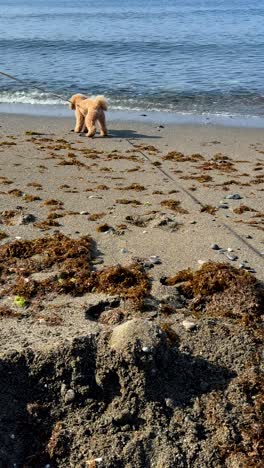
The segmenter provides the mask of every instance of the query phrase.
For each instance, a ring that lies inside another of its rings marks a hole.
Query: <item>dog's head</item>
[[[76,105],[82,100],[87,99],[87,96],[85,96],[81,94],[76,94],[72,96],[69,101],[69,105],[70,109],[74,110],[76,109]]]

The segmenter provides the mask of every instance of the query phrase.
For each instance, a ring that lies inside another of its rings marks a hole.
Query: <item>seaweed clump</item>
[[[72,239],[60,233],[55,235],[33,240],[19,240],[0,246],[0,269],[1,275],[0,283],[2,287],[0,297],[15,296],[25,299],[27,306],[34,303],[37,307],[43,299],[56,294],[69,294],[73,296],[79,296],[91,292],[102,292],[110,294],[116,294],[130,299],[137,304],[146,296],[150,288],[149,279],[143,270],[136,264],[129,267],[114,266],[98,271],[92,271],[92,263],[94,247],[92,237],[86,236],[77,239]],[[47,277],[41,280],[36,279],[33,275],[39,272]]]
[[[190,300],[190,306],[193,310],[206,313],[207,315],[219,317],[228,317],[241,320],[245,324],[255,323],[259,321],[264,308],[264,288],[262,283],[258,282],[256,278],[250,273],[244,270],[236,268],[228,264],[221,263],[207,262],[197,271],[193,271],[189,269],[178,272],[176,276],[170,278],[166,278],[163,282],[167,285],[177,285],[179,290],[186,298]]]
[[[180,206],[181,202],[177,200],[172,200],[173,199],[169,200],[164,200],[160,202],[161,206],[164,206],[179,214],[188,214],[188,211]]]
[[[136,302],[142,299],[147,295],[150,289],[150,284],[149,279],[145,272],[141,269],[139,265],[132,265],[128,267],[124,267],[120,265],[116,265],[105,269],[98,273],[96,283],[96,287],[97,291],[107,293],[113,295],[117,295],[134,300]]]
[[[203,212],[210,213],[208,214],[214,215],[215,215],[215,214],[217,210],[218,209],[214,206],[210,205],[204,205],[201,209],[200,211]]]
[[[93,241],[89,236],[85,236],[79,239],[72,239],[60,233],[55,235],[33,240],[17,240],[7,244],[0,246],[1,284],[2,286],[1,297],[8,295],[18,295],[27,299],[44,296],[47,292],[63,292],[63,281],[60,277],[72,278],[76,275],[77,277],[81,277],[80,282],[85,278],[91,274],[91,263],[93,256]],[[31,278],[31,275],[38,272],[46,272],[51,276],[54,269],[53,277],[42,281],[38,281]],[[74,285],[74,281],[70,284]]]

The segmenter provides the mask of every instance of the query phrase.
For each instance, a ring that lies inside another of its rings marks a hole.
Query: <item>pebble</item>
[[[69,403],[73,401],[74,401],[75,397],[75,392],[71,389],[69,389],[66,393],[64,399],[65,403]]]
[[[65,384],[63,383],[61,386],[61,391],[60,389],[61,396],[63,396],[64,397],[67,391],[67,388]]]
[[[147,230],[146,232],[144,229],[143,234],[147,234]]]
[[[253,268],[247,265],[243,262],[239,264],[239,268],[242,268],[249,272],[254,273],[256,273],[256,270]]]
[[[104,263],[104,260],[102,258],[98,258],[94,260],[93,261],[94,266],[95,265],[99,265]]]
[[[215,243],[211,245],[211,249],[216,250],[220,250],[220,248],[218,244]]]
[[[226,204],[222,203],[221,203],[218,205],[218,208],[227,209],[230,207]]]
[[[238,257],[234,255],[230,255],[228,254],[226,255],[229,260],[234,261],[238,259]]]
[[[102,197],[95,195],[91,195],[87,198],[92,199],[102,199]]]
[[[151,256],[150,255],[149,260],[152,264],[161,264],[161,260],[160,260],[159,256]]]
[[[233,252],[233,249],[229,247],[227,249],[228,252]]]
[[[25,225],[36,221],[37,218],[32,214],[28,214],[26,215],[21,215],[18,220],[17,223],[17,225]]]
[[[189,224],[196,224],[198,222],[194,220],[189,222],[191,223]]]
[[[225,197],[226,199],[237,200],[244,198],[240,196],[240,194],[235,193],[237,194],[232,194],[228,195]]]
[[[174,409],[175,407],[175,401],[173,399],[169,398],[165,398],[165,403],[168,408]]]
[[[83,215],[87,215],[90,213],[86,211],[82,211],[78,214]]]
[[[87,460],[86,463],[87,467],[89,468],[89,467],[93,468],[95,467],[97,463],[101,463],[103,459],[104,458],[98,457],[100,458],[95,458],[91,460]]]
[[[184,320],[182,323],[183,327],[188,331],[189,331],[193,330],[196,326],[196,323],[192,321],[188,320]]]
[[[128,253],[128,249],[126,248],[122,248],[120,252],[124,254],[127,253]]]
[[[208,262],[205,260],[198,260],[198,264],[201,266],[205,264],[206,263]]]

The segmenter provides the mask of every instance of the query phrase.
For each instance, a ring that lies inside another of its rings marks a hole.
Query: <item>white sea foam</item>
[[[48,93],[40,92],[35,90],[33,91],[4,91],[0,92],[0,103],[9,104],[22,104],[43,105],[67,105],[63,100],[56,97]]]

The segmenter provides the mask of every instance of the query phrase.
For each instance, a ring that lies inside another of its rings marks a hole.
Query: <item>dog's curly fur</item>
[[[104,111],[107,111],[107,102],[104,96],[98,96],[94,98],[90,98],[84,95],[80,94],[74,94],[70,99],[70,108],[75,111],[76,119],[76,123],[74,131],[78,133],[84,131],[88,130],[87,137],[93,137],[96,132],[96,120],[99,124],[101,136],[107,136],[107,131],[105,119],[105,115]]]

